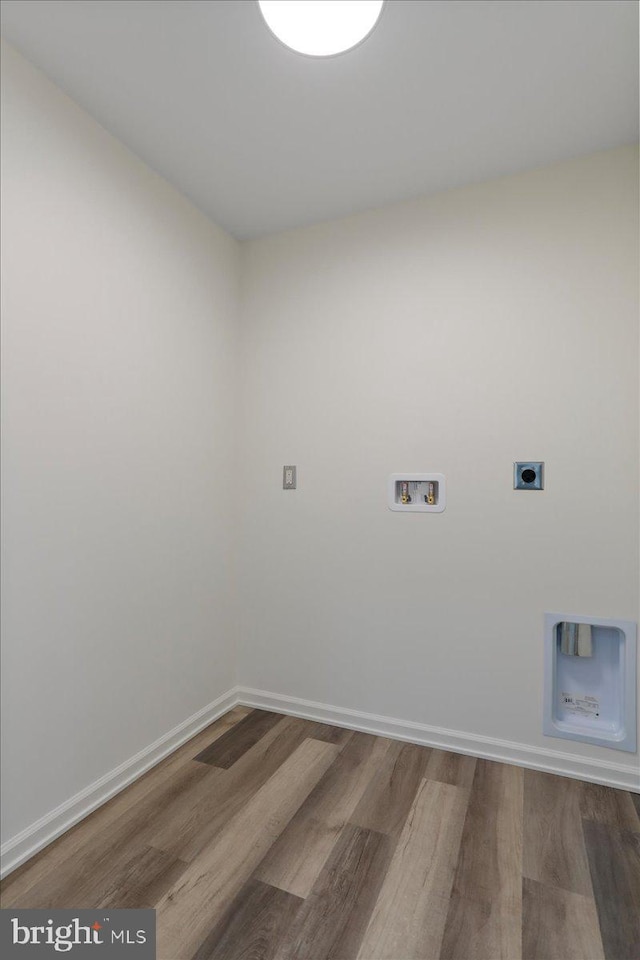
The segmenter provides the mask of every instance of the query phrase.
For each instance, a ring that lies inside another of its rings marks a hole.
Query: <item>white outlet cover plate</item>
[[[446,485],[445,476],[440,473],[395,473],[390,475],[387,489],[389,510],[406,513],[413,512],[442,513],[446,508]],[[436,503],[432,505],[423,502],[418,502],[415,496],[411,503],[404,504],[400,502],[398,495],[398,483],[407,482],[411,485],[432,482],[437,483],[437,492]]]

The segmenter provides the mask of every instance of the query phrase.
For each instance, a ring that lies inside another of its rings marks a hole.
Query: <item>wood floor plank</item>
[[[50,875],[55,886],[55,876],[61,865],[77,855],[94,842],[96,836],[124,817],[128,816],[142,800],[156,795],[156,806],[166,802],[166,795],[162,791],[176,792],[171,782],[176,774],[187,766],[193,771],[192,757],[194,752],[222,736],[246,715],[247,709],[243,707],[236,707],[201,731],[136,781],[36,855],[2,881],[0,893],[0,902],[3,907],[27,905],[25,894],[39,883],[45,882]]]
[[[370,783],[375,779],[392,741],[362,733],[355,733],[299,810],[256,871],[257,878],[303,898],[308,897],[313,886],[333,849],[340,832]]]
[[[197,763],[195,765],[219,774],[218,788],[207,795],[197,789],[183,795],[182,801],[164,809],[161,817],[156,820],[148,837],[150,844],[189,863],[208,844],[279,767],[303,742],[308,728],[288,717],[284,717],[252,747],[228,771]]]
[[[196,781],[160,809],[155,811],[142,828],[142,839],[150,845],[189,863],[200,849],[208,843],[211,835],[218,831],[237,811],[255,790],[249,789],[245,792],[239,790],[236,796],[229,799],[229,785],[226,781],[226,771],[220,768],[194,762],[195,767],[204,768],[217,775]],[[193,842],[185,842],[185,838]]]
[[[631,794],[626,791],[593,783],[581,782],[580,787],[580,810],[583,818],[625,829],[640,831],[640,818]]]
[[[389,837],[349,824],[342,831],[330,858],[322,871],[312,892],[300,908],[291,927],[276,954],[277,960],[353,960],[356,956],[391,859],[393,844]]]
[[[314,721],[236,707],[11,875],[2,883],[2,907],[160,907],[162,960],[356,960],[412,960],[573,960],[640,960],[640,796],[618,790],[359,733]],[[221,766],[193,758],[203,754]]]
[[[336,756],[338,746],[307,738],[303,743],[243,807],[209,846],[205,848],[183,874],[180,880],[157,904],[157,939],[159,960],[188,960],[199,947],[215,922],[226,909]]]
[[[283,940],[292,925],[303,900],[284,891],[252,878],[244,885],[223,916],[193,955],[192,960],[274,960]]]
[[[584,820],[584,834],[589,859],[594,896],[597,908],[604,953],[607,960],[637,960],[640,956],[640,835],[633,831],[623,830],[601,823]]]
[[[469,795],[467,790],[434,781],[423,780],[418,791],[397,844],[358,954],[359,960],[437,960],[440,948]]]
[[[533,770],[524,770],[524,840],[523,875],[528,878],[587,896],[592,896],[592,887],[582,829],[581,808],[582,785],[579,781]]]
[[[438,781],[461,787],[470,788],[473,780],[476,764],[476,757],[464,755],[432,748],[424,776],[428,779]]]
[[[392,836],[397,836],[403,828],[405,821],[425,774],[431,750],[418,745],[392,741],[377,776],[366,791],[350,818],[350,822],[370,830]]]
[[[223,768],[229,768],[282,719],[283,715],[275,713],[254,709],[222,737],[218,739],[195,756],[194,760]]]
[[[523,960],[604,960],[604,956],[595,901],[591,898],[524,878],[523,883],[523,939],[522,954]]]
[[[197,790],[170,809],[165,810],[163,816],[154,822],[153,832],[147,835],[147,842],[182,860],[190,862],[219,834],[244,805],[268,780],[307,738],[319,739],[316,734],[324,732],[323,726],[314,722],[290,717],[284,717],[228,770],[218,770],[212,767],[206,767],[221,774],[214,790],[207,794]]]
[[[127,880],[136,859],[147,847],[147,834],[154,819],[196,784],[211,783],[222,772],[200,764],[190,762],[175,770],[173,776],[164,781],[116,820],[95,831],[85,844],[62,859],[35,882],[20,893],[18,905],[25,908],[53,908],[70,906],[97,906],[102,897],[100,884],[107,882],[120,885],[122,890],[126,889]],[[156,862],[161,865],[168,857],[172,861],[180,860],[165,852]]]
[[[91,888],[84,887],[82,895],[83,902],[77,905],[90,908],[96,905],[105,908],[152,908],[165,892],[175,884],[186,868],[186,864],[162,852],[149,847],[139,847],[132,848],[125,869],[119,868],[108,877],[102,876],[98,885]]]
[[[471,791],[441,950],[442,960],[518,960],[521,950],[522,894],[523,772],[520,768],[478,759]]]
[[[315,721],[307,721],[314,724],[313,738],[326,742],[342,746],[349,742],[354,733],[352,729],[343,728],[335,725],[322,723]]]
[[[3,906],[54,907],[74,903],[87,885],[87,880],[95,871],[109,876],[118,862],[126,859],[128,847],[133,843],[141,847],[152,846],[180,861],[183,848],[189,860],[196,855],[310,734],[325,733],[325,725],[283,716],[281,723],[247,755],[227,771],[193,761],[190,753],[181,748],[181,758],[160,777],[153,778],[137,802],[137,784],[121,795],[121,802],[111,805],[111,816],[89,817],[67,839],[42,865],[38,862],[14,884],[3,884]],[[242,715],[233,716],[225,723],[218,722],[196,737],[203,745],[217,735],[223,735]]]
[[[23,908],[75,908],[152,906],[163,893],[180,877],[187,865],[160,851],[154,850],[134,841],[130,845],[112,850],[103,849],[98,853],[87,849],[82,856],[65,862],[60,869],[40,880],[22,895],[19,906]]]

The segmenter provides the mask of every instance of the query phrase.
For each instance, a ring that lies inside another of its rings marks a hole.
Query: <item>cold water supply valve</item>
[[[390,476],[388,483],[388,506],[392,511],[401,512],[410,512],[439,513],[444,511],[446,504],[446,487],[444,475],[439,473],[395,473]]]

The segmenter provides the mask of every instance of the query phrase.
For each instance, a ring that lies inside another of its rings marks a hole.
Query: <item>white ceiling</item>
[[[6,38],[105,126],[237,238],[247,238],[557,161],[638,140],[638,6],[635,0],[388,0],[378,25],[361,47],[327,60],[299,56],[278,43],[265,26],[254,0],[3,0],[1,25]]]

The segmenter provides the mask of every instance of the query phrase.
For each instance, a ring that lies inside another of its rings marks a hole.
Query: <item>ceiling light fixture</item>
[[[379,19],[384,0],[258,0],[258,4],[268,27],[281,42],[293,50],[313,57],[326,57],[350,50],[368,36]]]

